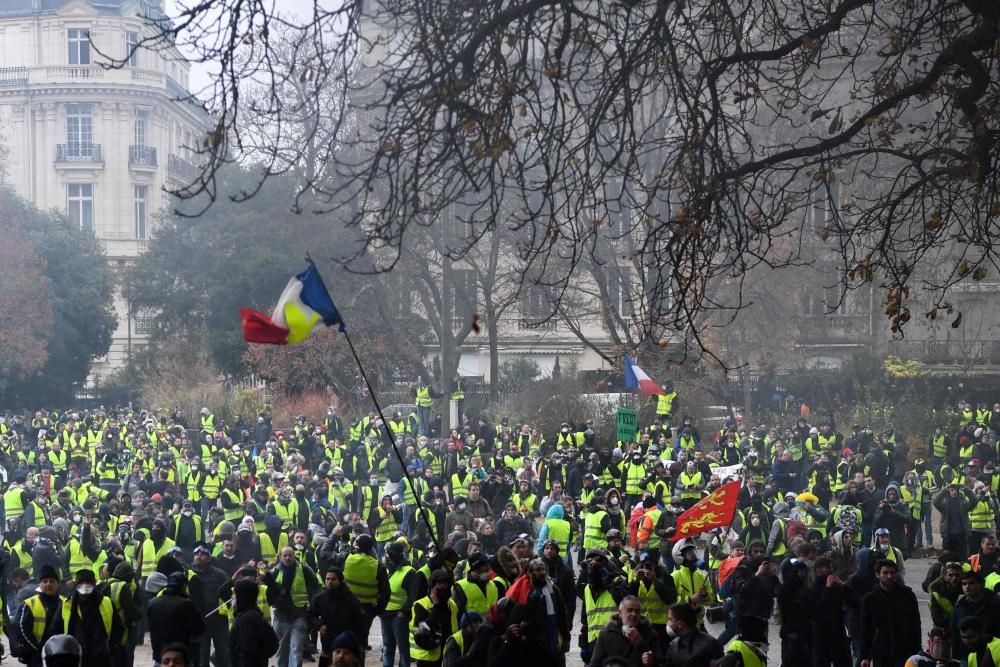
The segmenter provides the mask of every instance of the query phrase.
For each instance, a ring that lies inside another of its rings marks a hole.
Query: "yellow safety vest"
[[[19,488],[14,488],[5,492],[3,496],[6,519],[19,518],[23,515],[24,511],[22,500],[23,489]]]
[[[464,480],[459,479],[458,473],[453,473],[451,477],[450,491],[452,500],[459,495],[466,497],[468,497],[468,489],[473,480],[472,475],[467,472]]]
[[[625,487],[626,485],[625,494],[633,496],[639,496],[642,492],[642,483],[646,476],[646,471],[644,466],[640,464],[630,464],[626,474]]]
[[[404,565],[392,573],[389,580],[390,592],[390,598],[385,611],[388,612],[397,612],[401,610],[405,607],[408,591],[404,588],[403,583],[407,575],[414,570],[410,565]]]
[[[942,434],[933,438],[932,443],[932,454],[935,458],[939,458],[943,459],[947,455],[947,450],[945,436]]]
[[[711,603],[714,599],[714,595],[710,586],[707,573],[701,570],[693,570],[683,566],[674,570],[671,575],[674,580],[678,595],[678,602],[690,603],[690,599],[703,588],[707,593],[706,601],[696,608],[699,612],[698,627],[703,627],[704,606],[705,602]]]
[[[438,645],[430,649],[419,648],[415,639],[419,626],[416,620],[417,608],[422,609],[429,612],[433,605],[430,597],[425,597],[415,601],[413,605],[409,627],[410,641],[410,661],[438,662],[442,655],[443,647]],[[457,605],[453,599],[449,599],[448,604],[451,615],[451,628],[441,628],[443,637],[447,637],[459,630]]]
[[[273,504],[275,515],[282,520],[282,529],[287,528],[289,525],[293,525],[298,514],[298,499],[292,498],[287,506],[276,500]]]
[[[74,577],[78,571],[87,569],[88,570],[93,569],[94,562],[84,554],[78,538],[72,537],[68,543],[70,575]]]
[[[399,525],[392,511],[387,511],[379,506],[378,511],[381,520],[376,529],[375,534],[375,540],[378,542],[386,542],[392,539],[392,537],[399,529]]]
[[[45,634],[46,626],[46,616],[45,607],[38,594],[28,599],[24,602],[33,618],[32,627],[32,633],[37,643],[40,644]],[[61,603],[65,602],[67,598],[62,595],[58,596]]]
[[[702,480],[702,474],[699,470],[690,475],[686,472],[682,472],[679,477],[680,483],[686,486],[695,485],[699,485]],[[685,488],[681,493],[681,498],[686,500],[691,499],[697,500],[702,497],[701,491],[696,489],[689,489]]]
[[[585,522],[583,542],[584,550],[599,547],[603,547],[606,542],[604,534],[601,528],[601,524],[605,516],[609,516],[605,510],[599,510],[594,512],[589,512],[586,517]]]
[[[561,553],[565,554],[569,552],[571,531],[571,524],[564,519],[548,518],[544,521],[547,528],[547,539],[554,541],[560,546]]]
[[[244,514],[244,510],[242,506],[243,498],[239,493],[228,488],[223,489],[223,493],[227,495],[228,499],[235,503],[235,508],[228,508],[224,510],[224,520],[231,521],[236,521],[241,520]]]
[[[668,615],[668,606],[657,593],[654,586],[649,586],[647,589],[645,582],[640,581],[637,596],[641,603],[641,607],[643,612],[654,625],[662,625],[666,624]]]
[[[213,434],[215,430],[214,425],[214,415],[209,415],[200,417],[201,432],[208,434]]]
[[[165,538],[159,549],[155,549],[152,540],[147,538],[142,544],[142,561],[140,573],[140,577],[144,578],[147,577],[155,571],[158,560],[167,553],[169,549],[175,546],[175,542],[169,538]],[[129,545],[126,549],[126,556],[129,557],[129,550],[131,550],[131,561],[133,566],[137,564],[136,545]]]
[[[992,658],[993,665],[1000,665],[1000,638],[993,638],[987,645],[987,650]],[[970,653],[968,657],[968,667],[978,667],[978,656],[974,653]]]
[[[106,596],[101,599],[99,605],[99,609],[106,632],[106,636],[110,638],[113,619],[113,606],[111,600]],[[71,618],[72,608],[72,598],[63,598],[62,607],[63,632],[68,632]],[[82,615],[77,607],[77,617],[82,620]]]
[[[735,652],[741,654],[743,667],[765,667],[765,663],[756,650],[746,643],[737,639],[730,642],[726,648],[726,653],[731,653]]]
[[[270,562],[274,560],[277,555],[279,550],[288,546],[288,537],[286,533],[279,533],[278,545],[275,545],[270,535],[263,531],[259,536],[262,557],[265,561]]]
[[[499,590],[496,583],[492,580],[486,583],[485,592],[476,584],[465,578],[457,582],[456,586],[462,589],[466,599],[466,611],[472,610],[477,612],[485,618],[488,611],[499,598]]]
[[[972,530],[977,530],[981,531],[988,530],[992,530],[995,524],[995,520],[994,511],[991,505],[985,501],[977,501],[975,505],[967,511]]]
[[[417,389],[416,394],[416,405],[419,407],[431,407],[433,403],[430,393],[429,387],[424,386]]]
[[[300,565],[296,566],[291,587],[291,600],[294,606],[303,609],[307,608],[310,602],[303,567]],[[283,583],[284,574],[281,567],[276,567],[272,569],[272,574],[275,582],[279,585]]]
[[[595,601],[589,584],[586,584],[584,592],[584,614],[587,621],[587,641],[590,646],[596,641],[601,631],[611,619],[618,609],[613,597],[608,590],[602,591]]]
[[[377,574],[378,570],[378,562],[374,557],[363,554],[351,554],[346,559],[343,570],[344,574],[344,581],[363,605],[373,605],[377,602],[378,592]]]
[[[136,587],[135,582],[113,581],[109,587],[109,596],[121,623],[123,629],[120,646],[124,646],[128,643],[129,635],[127,630],[128,626],[123,611],[122,599],[123,591],[127,590],[129,595],[133,595]]]
[[[677,392],[675,391],[669,392],[671,393],[658,395],[656,410],[656,414],[660,416],[669,416],[672,414],[673,404],[677,396]]]

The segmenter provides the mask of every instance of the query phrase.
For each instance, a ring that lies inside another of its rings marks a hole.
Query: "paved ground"
[[[921,590],[920,586],[932,561],[930,558],[916,558],[906,561],[907,573],[907,582],[913,589],[919,602],[924,634],[929,630],[931,621],[927,603],[928,595]],[[380,652],[382,647],[379,623],[373,625],[370,641],[374,651],[366,659],[366,667],[374,667],[381,664]],[[768,666],[775,667],[780,666],[780,641],[778,635],[779,626],[772,623],[769,631],[773,649],[768,660]],[[138,647],[135,664],[138,667],[149,667],[152,663],[151,653],[148,646]],[[567,663],[568,667],[583,667],[583,663],[579,656],[578,650],[574,649],[568,656]],[[576,646],[576,636],[578,632],[579,613],[574,620],[574,636],[573,645]],[[709,629],[716,636],[722,631],[722,627],[709,625]],[[272,665],[277,663],[272,659]]]

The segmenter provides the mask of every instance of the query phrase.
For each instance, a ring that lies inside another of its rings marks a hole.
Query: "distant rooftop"
[[[63,7],[75,1],[80,1],[92,7],[100,13],[106,15],[121,15],[123,7],[138,3],[147,19],[157,20],[167,18],[163,12],[159,2],[142,0],[0,0],[0,17],[54,14]]]

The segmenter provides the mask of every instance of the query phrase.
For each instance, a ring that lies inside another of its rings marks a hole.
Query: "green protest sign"
[[[626,442],[635,442],[637,433],[637,413],[635,409],[619,407],[617,410],[616,429],[616,440]]]

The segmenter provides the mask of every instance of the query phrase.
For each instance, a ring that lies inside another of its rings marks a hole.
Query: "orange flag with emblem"
[[[683,513],[678,517],[676,525],[677,530],[670,540],[675,542],[686,537],[692,537],[718,527],[728,527],[732,522],[735,514],[742,482],[738,480],[724,484]]]

